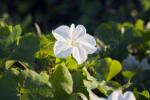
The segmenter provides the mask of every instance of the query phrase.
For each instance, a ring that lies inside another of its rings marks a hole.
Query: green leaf
[[[142,30],[142,36],[144,41],[146,42],[150,41],[150,31],[148,31],[144,30],[143,32]]]
[[[124,77],[129,78],[133,77],[134,75],[134,73],[130,71],[123,71],[122,74]]]
[[[17,77],[19,72],[16,70],[11,70],[13,71],[8,70],[10,71],[5,72],[3,76],[0,81],[0,100],[19,100],[19,96],[16,96],[19,94],[19,90],[17,89],[18,85]]]
[[[65,64],[66,60],[67,59],[56,58],[55,63],[56,64],[55,67],[56,67],[60,65],[65,65],[66,63]]]
[[[115,60],[114,59],[111,63],[110,70],[106,79],[108,82],[110,80],[115,76],[121,71],[121,66],[120,62],[119,62]]]
[[[101,42],[102,41],[105,45],[109,45],[112,44],[117,43],[119,39],[121,36],[121,24],[114,22],[110,23],[105,23],[101,25],[97,28],[95,32],[95,36],[99,38]]]
[[[88,100],[86,96],[84,94],[80,93],[75,93],[71,95],[68,100]]]
[[[122,87],[118,82],[112,81],[107,82],[103,80],[102,79],[99,83],[99,87],[97,89],[101,92],[107,97],[112,93],[110,92],[117,91],[121,91],[122,89]]]
[[[42,59],[46,57],[48,55],[54,57],[55,57],[53,50],[53,47],[55,43],[55,40],[54,40],[52,35],[46,35],[48,36],[44,36],[40,38],[40,49],[36,54],[36,58]]]
[[[139,72],[134,75],[131,81],[135,84],[132,85],[139,86],[138,89],[140,89],[140,87],[145,89],[146,87],[146,89],[149,88],[150,88],[149,82],[150,78],[149,76],[150,70],[146,70]]]
[[[142,38],[142,34],[139,30],[134,27],[125,27],[125,31],[122,38],[122,41],[126,40],[130,43],[142,43],[143,42]]]
[[[118,82],[114,81],[110,81],[106,83],[108,84],[106,85],[110,88],[112,89],[110,90],[116,91],[114,90],[119,90],[120,89],[121,91],[121,86]]]
[[[5,65],[6,69],[8,69],[16,62],[18,61],[15,60],[7,60]]]
[[[47,34],[46,37],[50,42],[56,42],[56,40],[52,33],[51,34]]]
[[[85,66],[82,70],[84,77],[85,75],[87,79],[95,82],[96,80],[97,79],[90,75],[90,74],[87,70]]]
[[[76,71],[76,73],[73,73],[74,84],[77,84],[73,87],[75,88],[77,92],[81,92],[85,94],[83,95],[86,95],[89,99],[90,100],[94,100],[98,98],[91,90],[92,89],[96,89],[98,86],[99,85],[97,81],[94,77],[89,74],[85,67],[82,69],[83,75],[80,73],[79,75]],[[85,76],[86,78],[90,81],[85,80]]]
[[[140,93],[140,94],[148,98],[150,98],[149,91],[145,91],[147,90],[143,91]]]
[[[83,79],[85,79],[85,76],[79,72],[74,72],[72,75],[73,81],[73,85],[74,83],[73,88],[75,93],[76,92],[80,90],[81,88],[82,86],[83,88]]]
[[[51,87],[53,85],[48,81],[50,81],[49,78],[50,78],[46,71],[42,71],[41,73],[40,71],[40,74],[43,79],[46,84],[47,82],[47,85]]]
[[[66,67],[67,66],[59,65],[55,70],[53,74],[52,80],[53,78],[53,83],[56,93],[57,96],[55,96],[59,99],[66,100],[72,92],[73,90],[73,82],[72,77],[70,73]]]
[[[106,81],[100,79],[98,80],[89,74],[85,67],[82,69],[84,75],[86,76],[88,80],[85,80],[84,78],[83,82],[84,86],[86,86],[89,91],[89,95],[91,95],[91,97],[95,98],[94,94],[92,97],[92,95],[93,93],[89,90],[93,89],[97,89],[96,88],[106,96],[108,97],[112,91],[115,91],[120,90],[118,91],[122,90],[122,86],[117,82],[113,81],[106,82]],[[92,94],[90,94],[91,92]]]
[[[124,22],[122,25],[122,27],[133,27],[134,25],[132,23],[128,22]]]
[[[100,57],[98,54],[97,56],[88,58],[86,61],[89,61],[90,63],[96,63],[96,60],[97,62]],[[93,61],[94,61],[95,62],[93,62]]]
[[[0,59],[0,68],[3,68],[5,66],[6,58],[2,59]]]
[[[122,89],[122,87],[118,82],[112,81],[107,82],[103,80],[96,80],[95,78],[89,78],[93,80],[86,81],[88,80],[83,80],[84,85],[86,86],[88,90],[95,89],[96,89],[96,88],[106,96],[108,97],[112,91],[119,91],[117,90],[121,91]]]
[[[27,63],[28,66],[33,67],[34,55],[35,52],[39,50],[39,40],[30,33],[31,34],[29,34],[25,37],[20,39],[19,41],[19,45],[17,47],[17,40],[21,33],[21,29],[19,25],[18,25],[14,27],[11,34],[8,37],[0,39],[0,56],[1,54],[0,58],[9,58],[9,60],[18,60],[22,62]]]
[[[141,6],[144,11],[145,12],[149,10],[150,8],[149,4],[149,0],[140,0],[140,4],[143,6]]]
[[[135,26],[137,29],[142,30],[144,29],[144,24],[143,20],[140,19],[136,21]]]
[[[100,66],[94,67],[94,68],[97,73],[98,74],[102,75],[105,79],[105,81],[109,72],[109,69],[111,65],[112,59],[110,58],[103,58],[105,59],[101,59],[100,62]]]
[[[33,67],[34,61],[34,57],[35,51],[36,53],[39,49],[39,42],[38,38],[34,37],[36,36],[30,35],[29,36],[22,38],[19,40],[19,44],[17,48],[15,50],[12,56],[11,55],[9,59],[12,60],[18,60],[22,62],[27,63],[27,64],[29,67]]]
[[[136,88],[134,88],[133,93],[134,93],[137,100],[149,100],[150,98],[149,91],[145,90],[141,92],[138,92]]]
[[[97,100],[98,96],[95,94],[89,89],[86,90],[89,92],[89,100]]]
[[[92,81],[83,80],[84,85],[89,89],[96,89],[99,85],[98,81],[95,80],[91,82]]]
[[[70,59],[66,61],[66,66],[69,70],[74,71],[72,70],[77,70],[78,69],[78,65],[76,61],[72,59]]]
[[[39,52],[45,54],[49,55],[50,56],[55,57],[53,50],[54,44],[55,43],[50,43],[50,44],[42,48],[41,48]]]
[[[130,83],[131,79],[135,74],[133,72],[129,71],[123,71],[122,74],[125,78],[128,78],[128,82],[122,86],[122,89],[126,89],[132,85],[132,83]]]
[[[25,70],[21,72],[20,73],[18,76],[19,78],[20,88],[21,86],[20,91],[22,93],[21,98],[21,100],[39,100],[43,98],[50,97],[52,98],[53,96],[52,89],[44,80],[41,76],[42,75],[40,75],[35,72],[31,70]]]
[[[20,25],[18,25],[14,27],[10,35],[9,34],[9,38],[10,38],[12,42],[16,40],[18,36],[20,36],[22,31]]]
[[[0,59],[5,58],[7,58],[9,55],[10,57],[10,55],[16,47],[17,46],[16,42],[17,38],[21,35],[21,29],[19,25],[18,25],[14,27],[11,33],[12,34],[10,34],[6,37],[0,38],[0,56],[1,54]]]
[[[116,61],[117,60],[113,60],[110,58],[103,58],[105,59],[101,59],[100,62],[100,66],[94,67],[95,71],[99,74],[104,77],[106,81],[109,81],[110,80],[115,76],[121,71],[121,66],[120,62]]]
[[[99,82],[96,80],[98,79],[96,79],[92,76],[90,75],[86,68],[85,66],[82,70],[83,74],[88,80],[85,80],[84,78],[83,82],[84,86],[88,89],[85,91],[89,92],[85,94],[88,94],[88,98],[91,100],[94,100],[98,98],[91,90],[93,89],[97,89],[95,88],[99,87]]]
[[[87,90],[84,85],[83,82],[84,78],[85,80],[86,78],[82,73],[78,72],[74,72],[72,75],[73,81],[73,91],[74,93],[78,93],[78,92],[82,93],[88,97],[89,94],[88,94]]]
[[[129,43],[129,41],[125,40],[126,41],[121,41],[120,43],[115,45],[111,45],[107,50],[105,55],[106,57],[110,57],[110,58],[118,60],[122,62],[123,59],[127,57],[129,52],[128,51],[127,47]],[[123,52],[123,53],[122,54],[122,52]]]
[[[3,27],[0,23],[0,37],[7,36],[11,33],[11,30],[12,26],[8,26],[7,24],[3,23],[4,24]]]

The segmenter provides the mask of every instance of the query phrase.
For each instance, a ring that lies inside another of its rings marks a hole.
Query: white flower
[[[134,67],[138,66],[139,62],[140,61],[136,60],[135,56],[128,56],[127,59],[125,59],[122,63],[122,68],[125,72],[125,70],[129,70],[133,68]]]
[[[114,91],[107,99],[103,98],[96,99],[99,100],[136,100],[136,99],[133,93],[129,91],[125,92],[124,95],[120,92],[116,91]]]
[[[149,64],[147,59],[145,57],[138,66],[140,68],[143,70],[150,70],[150,64]]]
[[[133,68],[134,67],[136,67],[143,70],[149,70],[150,68],[150,64],[149,64],[147,59],[145,58],[140,62],[134,57],[136,56],[128,56],[127,59],[125,59],[122,63],[122,68],[125,72],[125,70],[129,70]]]
[[[107,100],[136,100],[136,99],[133,93],[129,91],[125,92],[124,95],[120,92],[116,91],[112,93]]]
[[[55,44],[53,50],[54,48],[54,55],[55,53],[56,57],[61,58],[66,58],[70,56],[72,53],[72,55],[80,65],[82,63],[87,59],[87,55],[90,54],[94,53],[97,49],[95,46],[96,46],[96,42],[94,38],[90,35],[86,33],[86,30],[84,26],[82,25],[78,25],[75,29],[75,25],[73,23],[70,27],[70,29],[68,26],[64,25],[61,26],[52,31],[52,33],[56,39],[57,40]]]

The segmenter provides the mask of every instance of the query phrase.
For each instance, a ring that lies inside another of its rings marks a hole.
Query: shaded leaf
[[[55,70],[53,74],[53,83],[56,93],[57,96],[56,97],[63,100],[66,100],[72,92],[73,90],[73,82],[72,77],[70,73],[66,67],[67,66],[59,65]]]
[[[75,93],[71,95],[68,100],[88,100],[86,96],[84,94],[80,93]]]
[[[102,41],[105,45],[109,45],[112,44],[117,43],[119,39],[121,36],[121,24],[114,22],[110,23],[105,23],[101,25],[97,28],[95,32],[95,36],[99,38],[101,42]]]
[[[15,50],[12,56],[11,55],[9,59],[12,60],[19,60],[19,61],[27,63],[27,64],[29,67],[33,67],[34,60],[34,56],[35,52],[37,52],[39,49],[39,41],[35,36],[31,35],[28,36],[23,38],[22,37],[19,41],[19,44],[17,48]]]
[[[19,96],[16,96],[19,94],[19,90],[17,89],[18,85],[18,80],[17,82],[18,76],[19,71],[18,73],[18,71],[14,69],[15,70],[10,71],[10,70],[4,73],[4,74],[0,81],[0,100],[19,100]]]
[[[7,37],[3,38],[5,37],[1,38],[0,39],[0,56],[1,54],[0,59],[3,58],[7,58],[9,55],[10,57],[10,55],[16,47],[17,45],[16,46],[16,41],[15,41],[17,38],[18,37],[21,35],[21,29],[19,25],[18,25],[14,27],[11,33],[11,35],[10,33]]]
[[[42,75],[40,75],[35,72],[31,70],[25,70],[19,73],[21,74],[18,75],[19,79],[20,87],[21,85],[20,92],[22,93],[21,98],[23,100],[39,100],[46,97],[53,97],[52,89],[44,80],[41,76]]]

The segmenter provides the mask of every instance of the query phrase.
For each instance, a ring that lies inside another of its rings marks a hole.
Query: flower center
[[[71,40],[67,39],[68,43],[72,46],[77,46],[79,43],[74,39]]]
[[[71,44],[72,46],[76,46],[78,44],[73,40],[72,39]]]

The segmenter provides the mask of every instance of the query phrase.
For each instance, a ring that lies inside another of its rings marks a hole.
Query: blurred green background
[[[24,32],[35,32],[36,30],[35,25],[33,24],[37,23],[40,26],[42,33],[48,34],[47,33],[51,32],[52,29],[54,29],[60,25],[69,25],[69,27],[72,23],[79,24],[83,24],[86,28],[88,32],[88,33],[93,34],[96,29],[101,23],[106,22],[114,21],[121,22],[121,23],[127,21],[132,22],[134,23],[137,19],[141,19],[145,21],[146,24],[150,19],[150,0],[73,0],[75,1],[69,0],[0,0],[0,18],[5,19],[5,22],[10,25],[14,25],[21,24],[21,28],[22,27]]]

